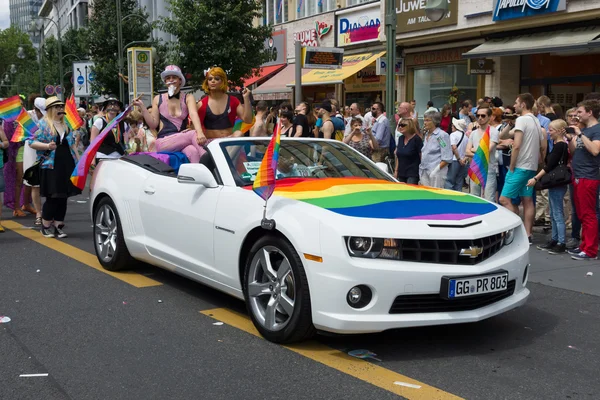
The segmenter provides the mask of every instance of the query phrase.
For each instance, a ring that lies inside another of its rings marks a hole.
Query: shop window
[[[263,0],[263,25],[271,25],[284,23],[288,21],[288,0]]]
[[[470,99],[473,101],[477,101],[477,75],[467,75],[467,63],[454,64],[435,66],[419,69],[415,68],[414,73],[414,98],[417,104],[417,111],[421,120],[426,107],[427,102],[431,100],[436,108],[441,109],[445,104],[449,103],[449,95],[454,85],[456,85],[460,93],[458,100],[454,105],[456,108],[463,100]]]
[[[297,18],[302,18],[326,12],[335,10],[337,8],[336,4],[336,0],[296,0],[297,8]]]

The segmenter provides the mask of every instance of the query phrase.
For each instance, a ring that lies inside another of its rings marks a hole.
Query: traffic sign
[[[89,61],[74,61],[73,64],[73,75],[76,79],[76,83],[74,87],[74,95],[77,97],[88,97],[93,95],[91,86],[91,82],[94,80],[94,76],[92,70],[94,66],[94,63]]]
[[[52,85],[47,85],[45,88],[45,93],[49,96],[53,95],[55,92],[55,87]]]
[[[63,88],[59,85],[57,85],[54,90],[57,95],[59,95],[63,93]]]

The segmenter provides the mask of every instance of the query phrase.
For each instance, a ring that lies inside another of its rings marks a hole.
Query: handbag
[[[40,179],[41,171],[41,165],[46,158],[50,152],[46,151],[40,158],[36,160],[34,164],[26,170],[24,171],[23,175],[23,179],[31,186],[39,186],[41,182],[41,177]]]
[[[572,175],[570,170],[564,161],[564,149],[558,166],[546,174],[536,183],[535,188],[537,190],[541,190],[566,185],[571,183],[572,179]]]

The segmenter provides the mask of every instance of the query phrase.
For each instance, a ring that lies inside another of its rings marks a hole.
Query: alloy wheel
[[[104,262],[110,262],[113,258],[117,250],[117,219],[113,209],[107,204],[105,204],[97,211],[94,229],[95,237],[95,244],[97,248],[97,253]]]

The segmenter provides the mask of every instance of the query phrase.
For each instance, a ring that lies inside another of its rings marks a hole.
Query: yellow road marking
[[[39,231],[26,228],[22,225],[13,221],[5,221],[2,222],[4,227],[22,236],[38,243],[46,247],[56,251],[97,270],[120,280],[138,288],[157,286],[163,285],[161,283],[137,273],[129,271],[123,272],[112,272],[104,269],[100,264],[96,256],[83,250],[59,240],[52,238],[46,238],[41,235]]]
[[[411,400],[434,400],[455,400],[461,398],[452,394],[397,373],[372,363],[352,357],[340,351],[331,348],[314,341],[302,343],[283,347],[308,358],[373,385]],[[223,308],[200,311],[200,313],[256,336],[263,338],[256,329],[248,316]],[[393,384],[399,382],[420,386],[419,389]]]

